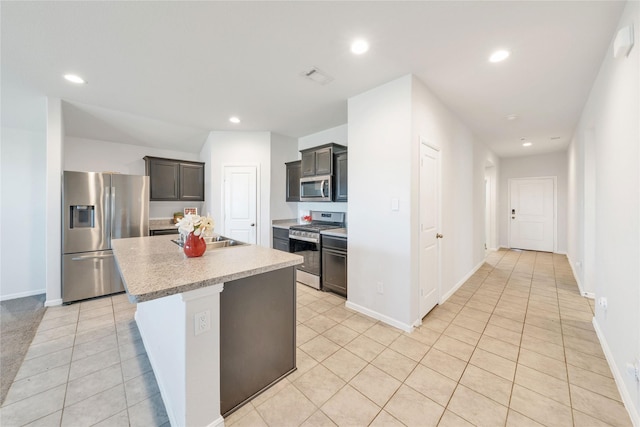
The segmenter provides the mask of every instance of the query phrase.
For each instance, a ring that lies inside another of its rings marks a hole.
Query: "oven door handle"
[[[324,193],[324,186],[325,180],[323,180],[322,179],[320,188],[321,192],[321,197],[324,198],[326,197]]]
[[[313,243],[319,243],[319,239],[318,239],[307,237],[298,236],[292,235],[290,233],[289,237],[290,239],[303,241]]]

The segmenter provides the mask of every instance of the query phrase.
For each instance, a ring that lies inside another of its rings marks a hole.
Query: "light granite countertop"
[[[176,237],[174,235],[130,238],[112,240],[112,247],[130,302],[143,302],[263,273],[301,264],[303,260],[301,256],[256,245],[234,246],[207,250],[202,257],[191,258],[185,257],[183,249],[170,241]]]
[[[284,229],[288,229],[292,226],[301,224],[300,223],[300,222],[295,219],[286,219],[282,220],[273,220],[272,223],[272,227],[280,228]]]
[[[339,228],[335,229],[330,229],[322,231],[321,232],[322,235],[326,235],[338,237],[342,237],[346,238],[348,237],[347,232],[347,228]]]

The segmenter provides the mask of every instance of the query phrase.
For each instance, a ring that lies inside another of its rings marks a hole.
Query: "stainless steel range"
[[[312,222],[308,224],[297,225],[290,227],[289,231],[290,247],[290,252],[296,253],[303,256],[304,260],[302,264],[298,266],[296,275],[297,281],[317,289],[321,288],[321,247],[320,232],[328,229],[341,228],[345,226],[344,220],[345,212],[333,212],[311,211]]]

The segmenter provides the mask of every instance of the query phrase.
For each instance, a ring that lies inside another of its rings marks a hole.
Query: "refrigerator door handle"
[[[116,192],[116,188],[112,186],[111,188],[110,197],[110,216],[109,239],[109,247],[111,247],[111,240],[113,236],[113,233],[115,229],[115,204]]]
[[[112,254],[108,255],[90,255],[74,257],[73,256],[72,261],[79,261],[95,259],[103,259],[112,258],[115,256]]]
[[[102,234],[104,239],[106,239],[107,244],[107,248],[111,248],[111,235],[110,230],[111,218],[110,220],[111,212],[110,205],[111,197],[110,193],[111,187],[107,186],[108,187],[104,187],[104,201],[103,205],[104,207],[103,212],[104,210],[103,219],[103,232]]]

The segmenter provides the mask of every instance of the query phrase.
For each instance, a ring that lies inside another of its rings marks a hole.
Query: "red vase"
[[[195,236],[193,232],[190,232],[187,237],[184,244],[183,248],[184,252],[187,257],[199,257],[203,255],[206,250],[206,244],[205,240],[200,238],[199,236]]]

